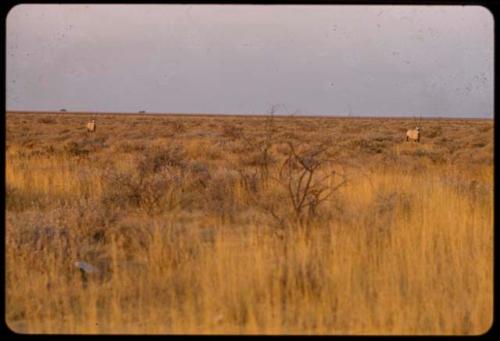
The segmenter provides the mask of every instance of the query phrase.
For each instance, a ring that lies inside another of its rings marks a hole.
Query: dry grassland
[[[89,135],[84,127],[93,115],[6,113],[6,322],[15,332],[32,333],[357,334],[480,334],[487,331],[493,320],[493,120],[424,119],[421,143],[405,143],[405,131],[413,127],[412,119],[262,117],[97,115],[97,132]],[[73,263],[78,260],[92,264],[100,271],[83,276]]]

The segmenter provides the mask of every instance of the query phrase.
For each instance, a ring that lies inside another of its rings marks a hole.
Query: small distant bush
[[[487,145],[487,143],[488,142],[484,141],[478,140],[480,141],[476,141],[471,144],[472,147],[477,148],[481,148]]]
[[[187,163],[184,159],[185,154],[183,150],[180,146],[174,146],[165,148],[157,147],[137,160],[132,168],[126,171],[120,171],[112,166],[108,167],[104,174],[105,182],[105,191],[102,199],[104,204],[108,206],[114,206],[122,208],[129,207],[133,207],[144,211],[150,214],[158,213],[164,210],[172,210],[180,205],[180,195],[184,181],[184,177],[187,173]]]
[[[222,136],[225,137],[233,139],[236,139],[241,137],[243,130],[241,127],[234,126],[234,125],[227,124],[223,126],[222,131]]]
[[[373,154],[380,153],[382,153],[386,145],[384,142],[376,140],[361,138],[363,139],[358,139],[354,140],[350,143],[351,147],[353,147],[359,150]]]
[[[141,152],[145,150],[147,146],[143,143],[138,141],[132,141],[134,142],[129,141],[125,141],[125,142],[119,144],[116,149],[120,152],[128,153]]]
[[[47,124],[55,124],[56,122],[56,120],[52,118],[40,118],[38,121],[38,123]]]
[[[187,166],[187,162],[185,161],[186,153],[182,146],[175,144],[173,144],[167,147],[154,147],[147,152],[140,160],[137,166],[139,171],[143,173],[155,173],[160,171],[165,168],[172,167],[178,167],[183,168]]]
[[[66,154],[68,154],[72,156],[81,156],[88,155],[90,151],[80,143],[74,141],[70,141],[64,145],[63,150]]]
[[[186,130],[186,128],[184,124],[180,122],[173,122],[172,124],[171,122],[172,130],[176,133],[184,133]]]
[[[433,128],[428,128],[425,132],[425,137],[432,138],[436,138],[434,137],[441,136],[442,134],[442,127],[440,126]]]

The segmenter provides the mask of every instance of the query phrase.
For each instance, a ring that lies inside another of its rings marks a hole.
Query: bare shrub
[[[165,149],[158,149],[145,155],[136,162],[135,167],[127,171],[119,171],[114,168],[108,168],[104,174],[106,182],[105,193],[103,197],[104,203],[111,206],[115,205],[122,208],[128,206],[135,207],[143,210],[150,214],[157,213],[163,210],[171,210],[177,207],[180,203],[179,195],[183,184],[184,168],[178,169],[174,167],[184,167],[185,162],[182,158],[184,154],[182,150],[176,146]]]
[[[105,205],[114,206],[124,208],[128,205],[136,206],[139,205],[141,188],[140,187],[140,182],[137,177],[133,172],[120,172],[114,169],[107,169],[103,175],[105,181],[104,191],[102,199]]]
[[[167,172],[162,172],[148,175],[134,171],[132,172],[108,172],[105,176],[107,185],[103,198],[103,203],[106,205],[116,206],[121,208],[132,207],[138,208],[145,211],[150,214],[157,213],[163,210],[171,210],[179,205],[178,193],[181,187],[179,178]]]
[[[271,152],[271,149],[273,145],[276,131],[274,118],[274,114],[277,109],[277,105],[273,105],[270,110],[269,113],[265,119],[264,126],[264,137],[257,139],[250,139],[249,137],[243,136],[242,137],[251,150],[256,151],[256,154],[251,162],[252,162],[258,166],[265,185],[266,185],[269,178],[269,170],[271,165],[275,160]]]
[[[186,153],[182,146],[176,144],[172,144],[167,147],[155,147],[147,152],[139,162],[137,166],[139,172],[146,173],[155,173],[163,170],[170,167],[185,167],[186,163],[184,160],[186,156]]]
[[[179,206],[180,202],[179,193],[182,187],[181,178],[168,172],[164,172],[155,174],[147,178],[142,182],[143,190],[140,203],[141,207],[149,213],[156,212],[160,212],[164,210],[170,211]]]
[[[63,151],[71,156],[81,156],[88,155],[90,151],[89,149],[85,147],[82,143],[79,143],[75,141],[70,141],[65,144],[63,148]]]
[[[331,179],[337,175],[335,171],[326,170],[326,165],[332,161],[324,157],[327,147],[322,144],[300,150],[290,142],[288,142],[289,149],[285,160],[279,170],[278,175],[273,178],[279,185],[287,191],[288,201],[291,206],[295,220],[301,225],[306,225],[310,222],[317,216],[319,206],[347,181],[345,177],[338,183],[334,185],[329,185]],[[285,219],[281,218],[278,220],[282,221]],[[274,217],[277,214],[272,213]]]

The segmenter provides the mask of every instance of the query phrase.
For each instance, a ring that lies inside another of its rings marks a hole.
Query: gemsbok
[[[95,132],[96,130],[96,125],[95,120],[91,120],[93,121],[87,123],[86,128],[87,126],[87,132]]]
[[[407,130],[406,137],[406,141],[413,141],[420,142],[420,125],[421,119],[418,120],[420,121],[416,121],[415,119],[416,127],[417,128],[413,129]]]

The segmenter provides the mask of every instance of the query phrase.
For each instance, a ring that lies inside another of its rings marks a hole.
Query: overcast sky
[[[15,6],[7,16],[6,74],[7,110],[52,110],[118,112],[156,112],[254,114],[265,113],[274,103],[279,105],[279,113],[310,115],[397,115],[493,117],[493,18],[486,8],[475,6],[390,6],[289,5],[283,6],[229,5],[28,5]]]

